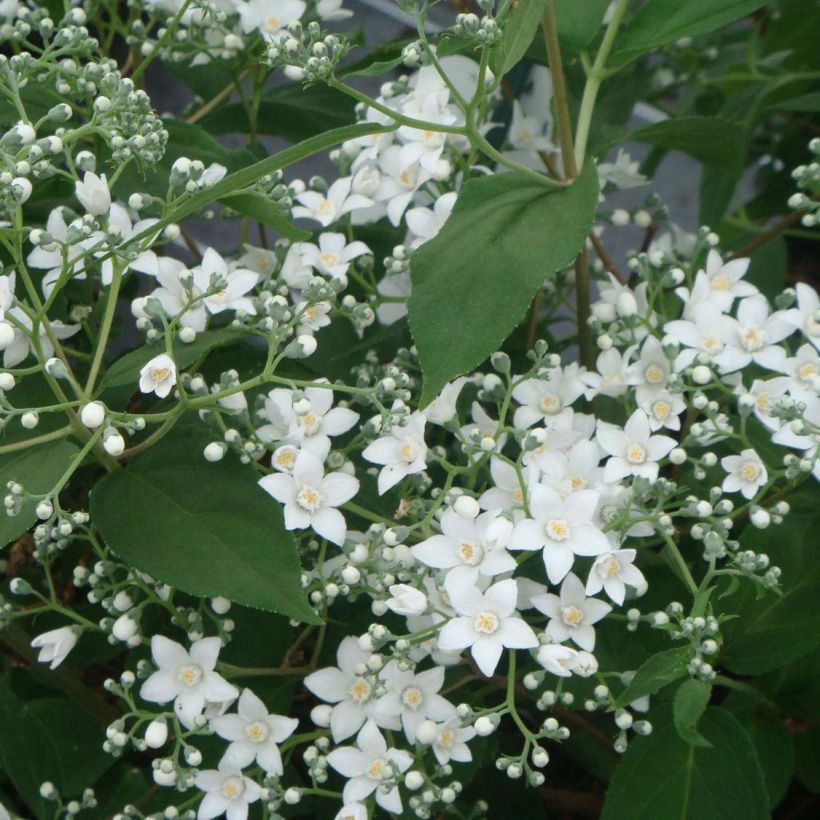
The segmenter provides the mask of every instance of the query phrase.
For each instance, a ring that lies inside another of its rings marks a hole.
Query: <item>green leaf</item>
[[[369,62],[360,68],[353,67],[341,75],[344,79],[355,76],[372,77],[379,76],[393,70],[403,64],[403,57],[401,55],[388,60],[375,61]]]
[[[701,732],[712,747],[692,746],[681,740],[671,722],[653,719],[654,729],[650,736],[634,738],[611,780],[601,816],[603,820],[761,820],[768,818],[768,799],[759,761],[749,736],[737,719],[724,709],[709,706],[700,721]]]
[[[637,129],[628,135],[628,139],[648,143],[669,150],[683,151],[704,164],[718,167],[726,172],[738,168],[745,154],[745,131],[741,125],[733,121],[716,117],[696,116],[689,116],[665,120]]]
[[[78,448],[69,441],[59,440],[0,455],[0,486],[5,488],[8,481],[17,481],[23,485],[26,491],[35,494],[44,494],[52,489],[68,467],[72,459],[78,453]],[[11,517],[3,513],[0,519],[0,546],[6,546],[28,529],[37,521],[35,509],[38,502],[33,500],[24,502],[18,515]]]
[[[172,356],[179,371],[190,366],[217,347],[235,344],[250,337],[246,331],[228,328],[199,333],[193,342],[187,344],[177,339],[172,346]],[[98,393],[110,388],[131,385],[136,392],[141,368],[152,358],[165,352],[164,343],[159,342],[144,346],[125,354],[114,362],[105,373],[98,388]]]
[[[507,12],[501,21],[502,35],[501,40],[491,53],[490,66],[497,77],[503,76],[523,58],[535,35],[540,26],[546,5],[546,0],[511,0]]]
[[[281,508],[256,484],[256,472],[231,457],[214,466],[205,461],[201,451],[210,437],[188,433],[168,439],[133,460],[126,469],[106,475],[91,491],[91,515],[107,544],[125,561],[159,580],[191,594],[204,597],[221,596],[255,608],[281,613],[308,623],[319,621],[307,602],[301,586],[301,569],[293,536],[284,527]]]
[[[769,799],[769,809],[776,807],[786,794],[795,770],[795,744],[793,736],[782,719],[770,715],[758,714],[745,714],[740,717],[756,749],[763,773]]]
[[[792,111],[816,113],[820,112],[820,92],[812,92],[795,97],[793,97],[781,102],[774,103],[769,107],[775,109]]]
[[[767,552],[773,564],[781,567],[784,590],[782,596],[771,592],[758,601],[749,584],[737,595],[727,600],[726,612],[740,616],[731,624],[727,624],[725,647],[721,653],[721,662],[727,669],[738,674],[759,674],[773,670],[810,653],[820,645],[820,609],[817,605],[820,595],[820,568],[816,560],[816,534],[820,525],[820,512],[813,489],[790,496],[791,512],[777,528],[775,537],[767,531],[760,531],[749,525],[740,538],[741,548]]]
[[[604,15],[610,4],[610,0],[556,0],[556,18],[559,38],[562,44],[577,52],[584,50],[590,43],[601,29]]]
[[[330,129],[352,124],[355,120],[355,101],[346,94],[322,84],[315,85],[305,88],[302,83],[288,83],[276,87],[264,93],[259,108],[256,126],[257,133],[275,135],[291,141],[296,141],[320,134]],[[216,109],[201,120],[201,125],[212,134],[248,133],[250,125],[245,107],[240,103],[232,103]]]
[[[220,200],[223,204],[246,216],[256,220],[278,231],[293,241],[303,241],[311,237],[311,232],[296,228],[280,207],[259,193],[250,192],[243,194],[232,194]]]
[[[642,697],[653,694],[669,684],[687,675],[687,664],[691,657],[691,650],[687,647],[682,647],[665,650],[652,656],[639,667],[631,681],[617,700],[616,707],[622,708]]]
[[[711,685],[703,681],[692,679],[683,682],[676,692],[673,704],[673,715],[674,723],[680,737],[687,743],[694,746],[708,747],[712,745],[697,730],[697,725],[709,702],[711,694]]]
[[[467,181],[459,195],[453,213],[437,237],[414,252],[411,257],[412,293],[408,304],[410,327],[418,350],[424,378],[421,405],[429,403],[449,380],[474,368],[499,347],[521,319],[536,292],[549,277],[569,265],[582,248],[593,219],[598,199],[598,179],[593,162],[587,163],[580,177],[569,187],[552,191],[521,172],[513,172]]]
[[[701,35],[722,27],[754,11],[765,4],[765,0],[682,0],[647,0],[632,18],[624,33],[617,39],[617,51],[612,60],[616,65],[621,57],[629,57],[675,41],[681,38]]]

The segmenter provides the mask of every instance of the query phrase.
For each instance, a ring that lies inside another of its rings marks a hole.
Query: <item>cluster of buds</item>
[[[814,227],[820,223],[820,172],[820,138],[814,137],[809,144],[809,149],[815,157],[810,164],[799,166],[791,173],[800,191],[791,196],[788,203],[791,208],[804,211],[801,221],[805,227]]]
[[[308,83],[327,80],[331,78],[336,67],[349,51],[350,45],[345,38],[332,34],[324,34],[318,22],[311,22],[305,28],[299,21],[293,21],[287,28],[286,32],[274,38],[269,45],[266,56],[266,63],[273,68],[283,67],[287,76],[294,80],[303,80]]]

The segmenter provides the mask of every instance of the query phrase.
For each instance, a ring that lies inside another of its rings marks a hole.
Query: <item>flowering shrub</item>
[[[364,51],[340,0],[152,0],[122,3],[0,1],[0,465],[5,576],[0,605],[5,664],[0,683],[0,816],[179,818],[544,816],[760,818],[820,787],[816,766],[820,626],[816,488],[820,434],[820,300],[794,261],[820,217],[816,94],[818,5],[806,0],[525,0],[458,5],[449,27],[431,35],[428,3],[400,2],[413,32]],[[683,231],[651,181],[665,152],[683,150],[703,167],[699,229]],[[187,88],[185,109],[162,116],[149,96],[172,77]],[[302,160],[318,154],[326,171],[305,181]],[[636,127],[629,114],[641,107],[657,121]],[[292,144],[271,153],[271,134]]]

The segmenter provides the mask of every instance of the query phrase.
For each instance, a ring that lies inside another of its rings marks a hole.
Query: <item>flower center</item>
[[[765,345],[765,333],[756,328],[747,328],[742,335],[742,342],[745,349],[750,352],[758,350]]]
[[[202,668],[195,664],[191,664],[185,666],[180,669],[178,677],[179,681],[184,685],[188,687],[192,687],[198,684],[203,676]]]
[[[652,412],[654,417],[659,420],[664,420],[668,418],[671,408],[670,404],[664,400],[656,400],[652,406]]]
[[[300,423],[305,430],[306,433],[310,434],[316,432],[319,426],[319,419],[316,414],[312,412],[309,412],[300,417]]]
[[[491,635],[497,631],[499,627],[499,620],[495,613],[487,611],[477,613],[474,620],[474,630],[482,634]]]
[[[800,380],[805,381],[812,381],[818,374],[818,369],[816,365],[812,363],[805,363],[798,368],[797,373]]]
[[[633,464],[643,464],[646,460],[646,451],[640,444],[634,443],[629,445],[626,452],[627,460]]]
[[[814,316],[807,317],[805,324],[805,331],[808,336],[813,338],[819,336],[820,336],[820,320]]]
[[[409,463],[415,461],[417,456],[418,448],[415,442],[406,439],[401,445],[399,449],[399,452],[402,458]]]
[[[385,768],[386,768],[384,760],[380,758],[377,758],[371,762],[366,771],[368,776],[373,779],[380,780],[384,778],[385,774]]]
[[[475,566],[480,563],[483,557],[483,551],[481,547],[468,541],[462,541],[457,548],[457,554],[463,563],[470,566]]]
[[[644,375],[647,382],[654,384],[660,383],[665,379],[665,372],[658,364],[650,364],[645,370]]]
[[[352,699],[358,703],[362,703],[368,700],[372,691],[372,688],[369,682],[363,678],[356,678],[349,690]]]
[[[296,494],[296,500],[299,506],[309,512],[314,512],[321,506],[322,498],[320,492],[309,486],[302,486]]]
[[[557,412],[561,409],[561,401],[559,397],[551,393],[547,393],[541,398],[540,403],[541,409],[548,414],[553,414]]]
[[[268,739],[269,733],[269,727],[263,722],[257,721],[248,725],[245,730],[246,736],[248,740],[254,743],[261,743]]]
[[[274,455],[274,462],[276,467],[283,471],[289,471],[293,468],[298,452],[297,448],[290,446],[284,446],[279,448]]]
[[[455,742],[455,734],[452,729],[447,728],[441,732],[437,740],[437,745],[438,745],[446,749],[451,749]]]
[[[422,703],[423,699],[423,692],[417,687],[407,687],[402,694],[402,703],[413,711],[417,710]]]
[[[328,215],[332,214],[335,210],[333,203],[327,199],[323,199],[317,207],[317,213],[324,215]]]
[[[415,187],[416,181],[416,174],[410,169],[404,169],[399,175],[399,180],[404,186],[409,187]]]
[[[719,349],[721,345],[719,341],[715,336],[709,336],[705,337],[702,343],[702,347],[703,351],[711,353]]]
[[[329,268],[334,266],[337,264],[338,256],[335,252],[322,252],[319,257],[321,261],[324,266]]]
[[[564,541],[570,536],[570,527],[565,519],[554,518],[556,519],[549,519],[545,526],[545,530],[548,537],[555,541]]]
[[[223,796],[231,800],[232,800],[240,796],[244,791],[244,783],[240,777],[232,776],[225,780],[221,789]]]
[[[264,21],[263,26],[264,30],[269,33],[275,33],[280,27],[280,22],[279,18],[274,15],[269,15]]]
[[[151,378],[157,382],[161,382],[166,380],[170,373],[170,369],[165,367],[158,368],[153,368],[149,371]]]
[[[566,625],[574,628],[580,626],[584,619],[584,611],[574,605],[570,605],[561,608],[561,616],[564,623]]]
[[[621,569],[621,565],[618,559],[613,556],[611,556],[599,563],[597,569],[599,576],[606,578],[611,578],[617,576]]]
[[[586,488],[588,484],[587,480],[583,476],[577,475],[570,478],[570,485],[573,491],[577,491]]]
[[[713,278],[711,282],[711,286],[712,290],[719,291],[725,291],[729,290],[729,280],[725,274],[719,274]]]
[[[756,462],[748,461],[741,466],[740,475],[743,481],[750,482],[756,481],[760,475],[760,467]]]
[[[524,497],[522,490],[520,488],[516,488],[511,494],[513,501],[518,504],[523,503]]]

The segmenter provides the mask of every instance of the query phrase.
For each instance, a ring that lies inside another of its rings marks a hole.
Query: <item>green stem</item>
[[[86,397],[91,395],[103,359],[117,306],[118,297],[122,276],[122,268],[114,263],[113,268],[112,281],[109,288],[108,297],[96,345],[94,356],[86,383],[85,390]]]
[[[574,160],[579,172],[583,165],[589,134],[592,117],[600,85],[606,75],[605,69],[607,60],[611,52],[623,16],[626,11],[629,0],[617,0],[616,5],[593,64],[588,74],[579,111],[574,150]]]
[[[130,78],[136,83],[157,55],[159,51],[170,39],[178,27],[181,20],[193,0],[185,0],[180,9],[168,25],[162,35],[157,41],[150,52],[135,70]]]

